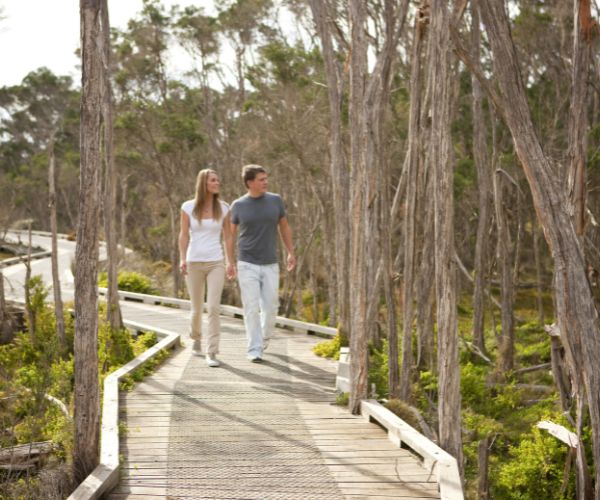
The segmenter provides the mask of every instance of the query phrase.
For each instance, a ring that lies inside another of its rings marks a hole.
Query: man
[[[291,232],[283,202],[279,195],[267,192],[268,182],[267,173],[263,167],[256,165],[246,165],[242,171],[242,177],[248,193],[234,201],[231,207],[231,226],[232,237],[229,244],[233,246],[239,225],[238,255],[237,272],[244,312],[244,321],[248,343],[248,360],[260,363],[271,337],[278,309],[279,268],[277,256],[277,233],[279,233],[288,252],[287,263],[287,270],[292,271],[296,265]],[[237,273],[234,266],[230,261],[226,271],[229,279],[233,279]]]

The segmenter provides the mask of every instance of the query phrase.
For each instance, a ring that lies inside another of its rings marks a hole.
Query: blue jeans
[[[238,260],[237,270],[244,313],[244,321],[248,343],[248,357],[262,357],[263,351],[263,340],[271,338],[278,310],[279,264],[258,265]]]

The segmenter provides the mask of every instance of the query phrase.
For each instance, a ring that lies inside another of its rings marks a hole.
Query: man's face
[[[258,173],[253,180],[248,181],[248,186],[250,190],[254,193],[267,193],[268,184],[267,173]]]

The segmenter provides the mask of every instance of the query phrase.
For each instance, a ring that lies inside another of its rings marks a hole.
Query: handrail
[[[142,364],[155,356],[162,350],[176,346],[180,340],[180,334],[167,330],[137,322],[124,320],[124,325],[135,330],[151,331],[164,336],[162,340],[105,378],[104,387],[101,432],[101,440],[100,463],[67,499],[70,500],[94,500],[99,498],[105,493],[111,490],[117,485],[119,478],[119,429],[118,425],[119,417],[119,381]]]
[[[178,307],[182,309],[190,309],[190,301],[188,300],[170,297],[138,293],[119,290],[118,293],[120,299],[138,301],[147,304],[158,305],[165,304]],[[276,316],[276,325],[283,327],[291,328],[295,331],[316,334],[329,337],[333,337],[338,333],[336,328],[315,324],[287,318],[282,316]],[[238,307],[220,304],[220,313],[231,317],[243,318],[243,309]],[[99,286],[98,291],[99,295],[107,295],[107,289]]]
[[[16,264],[23,263],[29,259],[34,260],[43,258],[51,256],[51,251],[43,251],[41,252],[37,252],[29,256],[25,255],[21,255],[19,256],[6,259],[0,261],[0,269],[11,266]]]
[[[404,444],[423,458],[424,466],[436,475],[439,486],[441,500],[464,500],[464,496],[461,479],[456,459],[389,410],[375,400],[362,400],[360,406],[361,415],[369,422],[374,420],[387,430],[389,440],[398,446]]]

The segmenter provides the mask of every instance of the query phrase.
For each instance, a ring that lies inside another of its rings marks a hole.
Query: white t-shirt
[[[190,239],[187,250],[186,262],[211,262],[223,260],[224,256],[221,240],[221,235],[223,220],[229,211],[229,206],[224,202],[220,201],[222,212],[220,220],[216,221],[212,218],[208,219],[202,219],[200,224],[198,220],[192,213],[195,205],[195,200],[192,199],[184,202],[180,208],[189,216],[190,222]]]

